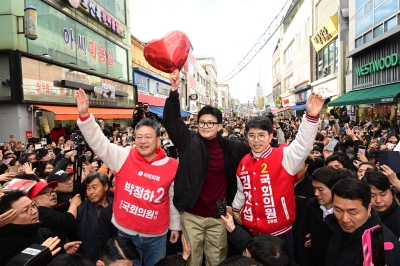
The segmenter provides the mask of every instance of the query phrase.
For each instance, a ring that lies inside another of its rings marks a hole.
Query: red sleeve
[[[89,119],[90,117],[90,113],[87,113],[89,114],[85,117],[81,117],[79,114],[79,119],[83,122]]]

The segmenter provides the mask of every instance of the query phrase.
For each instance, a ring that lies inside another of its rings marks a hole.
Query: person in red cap
[[[82,202],[79,194],[75,195],[70,202],[68,211],[64,213],[61,213],[55,210],[57,204],[58,182],[52,182],[48,183],[42,182],[37,182],[28,193],[28,197],[34,201],[37,205],[40,219],[42,223],[41,227],[38,232],[43,238],[58,236],[61,240],[61,243],[65,243],[66,241],[68,231],[73,228],[77,215],[77,210]],[[75,252],[81,243],[78,240],[72,249],[76,248]]]

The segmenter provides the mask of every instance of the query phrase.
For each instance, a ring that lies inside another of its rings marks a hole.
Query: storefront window
[[[11,100],[11,93],[10,74],[9,58],[8,54],[0,54],[0,101],[9,100]]]
[[[371,105],[367,104],[368,105],[358,105],[358,112],[357,110],[358,116],[358,121],[361,121],[372,120],[372,109]]]
[[[317,79],[319,79],[331,74],[339,72],[338,71],[338,40],[336,37],[335,39],[321,50],[317,55],[317,62],[318,66],[317,73]]]
[[[383,24],[379,26],[374,29],[374,37],[377,37],[384,33],[384,31]]]
[[[397,26],[397,16],[394,17],[389,20],[385,22],[385,31],[388,31],[392,29]]]
[[[374,107],[374,121],[381,123],[381,125],[385,126],[386,127],[390,126],[394,120],[394,106],[392,103],[391,105],[385,104],[375,104]]]

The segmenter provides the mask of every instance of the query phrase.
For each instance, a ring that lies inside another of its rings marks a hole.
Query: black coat
[[[51,237],[57,236],[61,239],[61,243],[65,243],[68,233],[73,228],[75,223],[75,219],[74,215],[68,212],[62,213],[46,207],[39,206],[38,210],[39,212],[39,216],[42,222],[42,225],[38,232],[44,239]]]
[[[179,212],[183,212],[188,207],[193,209],[199,197],[203,187],[209,159],[209,152],[204,140],[199,134],[189,130],[184,122],[182,121],[178,96],[170,95],[165,104],[163,116],[163,122],[171,140],[179,153],[179,163],[174,186],[174,196],[173,203]],[[248,145],[244,143],[223,138],[219,133],[218,140],[224,154],[224,158],[227,182],[227,204],[231,205],[237,190],[237,183],[236,172],[238,165],[245,154],[249,153],[250,149]]]
[[[34,224],[25,224],[27,225],[11,224],[6,225],[0,229],[0,266],[6,265],[9,260],[10,260],[19,253],[26,248],[33,244],[42,244],[45,240],[37,234],[38,230],[41,225],[39,222]]]
[[[102,210],[98,219],[98,245],[99,255],[100,253],[102,248],[107,241],[110,238],[118,236],[118,230],[111,221],[112,217],[112,209],[113,205],[109,204],[107,207]]]
[[[393,242],[394,247],[391,251],[385,250],[385,258],[387,266],[396,266],[400,265],[400,243],[398,239],[381,221],[376,211],[372,208],[371,213],[371,217],[360,227],[353,232],[346,243],[342,243],[344,234],[334,215],[328,215],[325,220],[332,232],[332,236],[329,243],[325,266],[363,266],[362,236],[365,230],[379,224],[383,227],[383,234],[385,242]]]
[[[397,203],[395,199],[393,197],[393,200],[392,204],[390,208],[382,212],[378,212],[378,214],[383,224],[386,226],[400,239],[400,207]]]
[[[299,264],[302,266],[319,266],[324,265],[329,241],[331,237],[332,233],[331,231],[323,219],[323,212],[320,208],[320,205],[315,197],[309,200],[309,201],[304,212],[301,222],[299,230],[298,253],[299,251]],[[309,239],[305,237],[307,234],[311,234],[311,248],[305,248],[304,243]]]

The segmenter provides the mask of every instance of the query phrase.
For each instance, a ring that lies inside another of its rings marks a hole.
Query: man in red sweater
[[[172,85],[170,95],[165,104],[163,122],[170,138],[179,152],[179,164],[175,180],[174,195],[173,203],[181,214],[181,222],[182,230],[191,245],[192,253],[188,261],[188,265],[202,265],[203,251],[205,255],[206,265],[217,265],[227,257],[227,234],[223,223],[216,218],[217,202],[225,202],[230,206],[235,195],[237,182],[235,172],[241,158],[246,154],[250,152],[250,148],[243,142],[235,141],[223,138],[220,132],[222,128],[222,112],[213,106],[204,106],[198,114],[198,133],[188,129],[181,117],[178,89],[181,78],[178,69],[170,75],[170,80]]]
[[[295,197],[294,193],[295,177],[313,148],[314,141],[318,128],[319,115],[324,103],[322,96],[314,92],[309,96],[306,106],[306,112],[295,139],[290,146],[282,145],[276,148],[270,146],[270,142],[273,137],[273,129],[271,120],[264,116],[254,117],[246,123],[247,138],[252,151],[242,159],[237,170],[237,178],[238,186],[236,195],[232,205],[235,219],[240,223],[242,223],[254,233],[264,233],[281,237],[287,244],[293,260],[294,251],[292,231],[292,224],[295,220]]]

